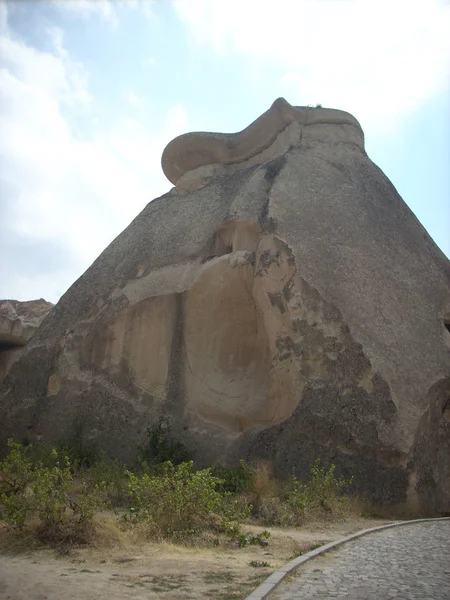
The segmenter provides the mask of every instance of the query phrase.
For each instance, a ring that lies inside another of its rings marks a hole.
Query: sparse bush
[[[73,538],[80,540],[90,527],[94,513],[105,507],[106,483],[100,484],[92,482],[87,476],[74,475],[70,461],[66,456],[53,449],[45,464],[40,462],[33,464],[29,457],[30,447],[26,448],[10,440],[8,443],[10,450],[6,458],[0,462],[0,518],[10,525],[21,528],[33,519],[38,518],[37,530],[42,537],[52,541],[57,541]]]
[[[251,467],[246,467],[248,475],[249,482],[243,492],[239,494],[239,499],[240,503],[244,502],[250,507],[252,519],[259,523],[267,525],[281,525],[284,521],[284,515],[289,513],[289,509],[285,502],[282,501],[282,494],[286,485],[275,479],[272,474],[272,468],[269,462],[261,462]]]
[[[93,483],[103,487],[106,486],[106,502],[115,509],[130,506],[130,499],[128,493],[128,487],[129,481],[125,473],[125,466],[117,459],[110,459],[104,452],[100,452],[99,457],[93,466],[87,469],[82,469],[82,473],[85,473]]]
[[[230,494],[226,494],[221,507],[221,513],[216,526],[218,532],[226,534],[229,539],[238,541],[240,546],[247,545],[246,543],[242,544],[246,535],[242,531],[241,525],[242,521],[246,520],[251,514],[252,506],[247,504],[246,502],[242,503]]]
[[[80,539],[89,528],[95,512],[103,509],[106,505],[105,499],[107,488],[106,482],[94,483],[89,474],[73,473],[72,466],[68,457],[54,450],[53,454],[54,466],[48,467],[37,465],[34,470],[34,480],[30,486],[33,500],[34,510],[40,521],[40,532],[45,537],[57,540],[72,537]]]
[[[292,524],[299,524],[303,521],[306,511],[310,509],[319,509],[329,511],[336,507],[337,502],[342,500],[342,493],[351,483],[351,479],[346,479],[342,477],[336,479],[335,470],[335,466],[333,463],[327,471],[321,464],[320,459],[317,459],[311,468],[311,477],[309,481],[305,483],[300,482],[295,475],[292,476],[289,487],[285,495],[285,501],[291,509],[291,520]]]
[[[211,468],[196,470],[192,461],[175,466],[169,462],[163,464],[156,473],[137,475],[130,471],[126,472],[129,479],[129,494],[132,501],[132,506],[124,519],[129,522],[145,524],[147,533],[151,536],[159,536],[174,539],[182,539],[196,535],[203,531],[208,530],[218,535],[225,534],[229,539],[237,541],[240,547],[258,543],[269,537],[267,531],[256,535],[245,533],[241,527],[242,521],[249,517],[252,507],[245,503],[241,503],[229,492],[218,490],[224,481],[213,475]]]
[[[217,466],[212,468],[212,474],[223,482],[218,484],[217,489],[220,493],[240,494],[247,492],[251,489],[253,478],[253,474],[251,470],[244,460],[240,460],[239,468]]]
[[[267,540],[270,536],[269,532],[265,530],[257,534],[249,533],[245,532],[242,528],[242,522],[251,515],[252,505],[241,505],[238,500],[234,499],[223,506],[220,519],[218,523],[218,531],[227,535],[230,540],[238,542],[240,548],[255,544],[267,544]]]
[[[218,511],[222,501],[222,495],[215,489],[220,480],[211,474],[211,468],[195,471],[193,462],[189,461],[175,466],[170,462],[166,462],[162,466],[159,474],[151,476],[147,472],[140,476],[130,471],[126,471],[129,481],[128,491],[133,504],[130,515],[133,520],[146,520],[153,528],[155,532],[165,536],[180,534],[187,535],[195,533],[208,527],[211,521],[211,516]]]
[[[270,537],[270,532],[266,530],[256,534],[248,533],[241,531],[237,538],[240,547],[245,547],[249,545],[267,545],[267,541]]]
[[[125,471],[120,462],[110,460],[103,453],[92,466],[81,465],[73,461],[62,451],[42,447],[22,446],[10,440],[8,454],[0,463],[0,519],[17,529],[32,526],[41,539],[51,542],[86,542],[92,538],[94,514],[111,505],[117,513],[127,509],[122,519],[132,526],[138,525],[147,536],[184,539],[200,534],[213,537],[216,541],[225,535],[242,546],[266,543],[268,533],[250,534],[243,530],[242,523],[251,518],[257,523],[267,525],[300,525],[307,516],[340,509],[343,491],[352,481],[335,475],[335,465],[325,469],[318,459],[312,467],[310,480],[302,483],[293,475],[287,485],[272,478],[270,464],[264,463],[250,468],[243,460],[236,469],[222,467],[196,469],[192,461],[175,464],[169,461],[158,463],[165,455],[174,453],[179,459],[183,454],[182,446],[171,445],[161,422],[150,432],[148,450],[153,458],[150,468],[145,462],[139,472]]]
[[[297,479],[295,475],[292,475],[291,482],[285,497],[287,505],[289,506],[291,513],[292,524],[300,524],[303,519],[305,507],[308,505],[309,497],[307,491],[307,485],[303,484]]]
[[[318,511],[329,512],[340,510],[343,498],[342,494],[352,481],[336,477],[334,464],[327,471],[321,464],[318,459],[311,468],[311,475],[309,481],[300,482],[294,474],[289,481],[284,483],[273,478],[269,463],[262,463],[251,469],[251,480],[250,491],[242,495],[252,507],[251,516],[256,522],[267,525],[298,526],[302,524],[307,516],[318,516]]]
[[[231,539],[236,539],[238,543],[241,548],[245,547],[249,545],[267,545],[267,541],[270,537],[270,533],[266,530],[256,534],[246,533],[242,529]]]
[[[180,442],[174,439],[171,433],[167,419],[161,417],[156,425],[149,426],[147,430],[147,438],[146,442],[140,449],[140,460],[151,466],[159,465],[169,461],[174,465],[180,464],[189,460],[189,454],[185,446]]]
[[[21,445],[8,439],[9,454],[0,462],[0,519],[13,526],[22,527],[33,512],[33,510],[29,487],[33,480],[33,471],[32,464],[29,457],[29,450]]]
[[[252,473],[251,494],[250,501],[253,507],[253,514],[256,516],[265,511],[265,506],[267,501],[275,497],[279,490],[280,484],[273,477],[271,465],[267,462],[261,462],[252,468]]]
[[[336,478],[335,471],[336,467],[333,463],[327,471],[321,464],[320,459],[317,459],[311,469],[311,478],[304,488],[304,492],[307,505],[324,508],[330,508],[333,502],[342,497],[343,491],[351,485],[352,479],[346,479],[343,477]]]
[[[60,442],[58,445],[58,451],[68,457],[72,465],[76,468],[88,468],[94,465],[99,460],[101,452],[95,443],[86,439],[85,430],[85,418],[82,414],[78,414],[75,418],[72,424],[72,432],[67,442]]]

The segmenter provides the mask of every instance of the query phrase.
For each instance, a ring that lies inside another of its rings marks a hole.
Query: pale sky
[[[317,104],[349,111],[359,120],[366,134],[366,148],[371,159],[380,166],[441,249],[450,257],[450,2],[446,0],[212,0],[0,0],[0,297],[27,300],[41,297],[55,302],[148,202],[172,188],[159,167],[164,146],[178,134],[196,130],[230,132],[242,130],[282,95],[293,105]]]

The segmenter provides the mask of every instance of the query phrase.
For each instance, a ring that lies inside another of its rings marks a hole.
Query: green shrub
[[[293,473],[289,488],[286,495],[286,501],[292,511],[292,515],[295,520],[301,519],[305,508],[309,502],[309,498],[306,485],[301,483]]]
[[[51,537],[57,537],[68,529],[67,524],[72,527],[75,523],[83,527],[92,521],[95,512],[104,508],[107,486],[106,482],[94,483],[89,475],[73,472],[71,463],[68,457],[60,453],[55,449],[53,453],[54,466],[37,465],[34,470],[31,488],[34,511],[41,523],[41,531]]]
[[[344,490],[350,485],[351,481],[335,475],[335,465],[331,465],[327,471],[322,465],[318,459],[311,467],[310,478],[307,482],[299,481],[294,474],[287,484],[283,484],[272,477],[269,465],[261,464],[252,469],[252,481],[250,493],[245,495],[252,506],[252,517],[258,522],[266,525],[297,526],[302,524],[311,511],[325,511],[329,512],[336,509],[343,499],[342,495]]]
[[[231,496],[231,494],[226,494],[223,499],[221,510],[220,518],[217,522],[217,528],[218,532],[226,534],[231,540],[237,540],[240,546],[248,544],[243,542],[246,535],[242,532],[241,523],[251,515],[252,506],[246,503],[239,502],[239,500]]]
[[[105,497],[107,486],[105,482],[99,483],[93,482],[88,475],[75,472],[68,457],[53,449],[46,459],[46,465],[41,462],[33,464],[29,457],[32,450],[10,440],[8,444],[10,450],[5,459],[0,462],[0,518],[10,525],[21,528],[33,519],[39,519],[38,531],[44,537],[52,540],[67,539],[71,537],[80,539],[91,524],[95,512],[105,507]]]
[[[87,541],[93,530],[94,514],[108,506],[128,508],[124,519],[131,524],[142,524],[147,534],[158,537],[183,538],[205,531],[237,541],[240,547],[255,543],[266,543],[267,531],[256,535],[243,532],[242,523],[251,516],[262,524],[287,525],[300,525],[309,510],[335,510],[351,480],[336,477],[334,464],[325,470],[318,459],[312,467],[309,481],[301,482],[293,475],[287,486],[275,480],[267,463],[250,468],[242,461],[237,469],[223,467],[196,469],[192,461],[175,464],[171,461],[159,462],[166,455],[175,455],[179,460],[185,453],[184,447],[170,440],[161,420],[157,426],[149,431],[148,458],[152,466],[145,464],[140,472],[125,471],[120,462],[110,460],[104,454],[89,466],[73,460],[63,451],[42,447],[23,446],[10,440],[8,454],[0,463],[0,519],[14,527],[20,528],[36,523],[39,535],[49,541]]]
[[[21,445],[8,439],[8,445],[9,451],[7,455],[0,463],[0,520],[4,521],[13,526],[22,527],[33,512],[29,486],[33,481],[33,469],[28,450]]]
[[[126,521],[134,523],[144,522],[150,536],[159,536],[172,538],[181,538],[198,534],[202,531],[208,530],[218,535],[223,534],[233,540],[237,540],[240,547],[250,544],[262,543],[268,536],[267,531],[256,535],[243,533],[240,523],[250,515],[251,506],[241,503],[227,491],[220,492],[219,488],[225,482],[213,474],[211,468],[196,470],[192,461],[177,465],[168,462],[164,463],[157,472],[138,475],[130,471],[126,472],[129,479],[128,491],[133,505],[125,516]]]
[[[146,442],[140,449],[140,459],[144,462],[151,466],[159,465],[169,461],[174,465],[180,464],[189,460],[189,454],[185,446],[180,442],[174,439],[171,433],[167,419],[161,417],[156,425],[149,426],[147,430],[147,438]]]
[[[336,479],[335,470],[335,466],[333,463],[327,471],[321,464],[320,459],[317,459],[311,468],[311,477],[308,482],[302,483],[293,475],[287,492],[285,496],[285,500],[289,506],[292,512],[292,519],[295,521],[302,521],[305,510],[311,508],[318,508],[330,510],[335,503],[342,498],[343,491],[351,484],[352,480],[341,477]]]
[[[241,522],[249,517],[251,512],[252,506],[248,504],[245,508],[239,507],[237,502],[235,501],[234,506],[224,510],[223,510],[221,519],[219,523],[219,532],[226,534],[229,539],[238,542],[239,547],[243,548],[249,545],[264,544],[270,536],[269,532],[265,530],[257,534],[249,533],[242,530]]]
[[[235,468],[231,467],[224,467],[220,466],[212,468],[212,474],[223,481],[218,485],[217,489],[222,493],[241,494],[250,490],[252,485],[253,475],[252,471],[245,462],[244,460],[240,460],[239,467]]]
[[[81,474],[85,474],[92,484],[105,488],[107,504],[117,509],[121,507],[130,507],[130,499],[128,493],[128,488],[129,480],[125,473],[125,466],[117,459],[110,459],[104,452],[100,452],[97,461],[89,468],[80,469]]]
[[[240,531],[236,537],[237,541],[238,541],[239,547],[245,547],[249,545],[267,545],[267,541],[270,537],[270,533],[266,530],[256,534],[248,533]]]
[[[338,499],[342,496],[343,491],[351,485],[352,479],[346,479],[343,477],[336,478],[335,471],[336,467],[333,463],[327,471],[321,464],[320,459],[317,459],[311,469],[311,480],[306,484],[305,489],[307,504],[315,507],[319,506],[323,508],[328,506],[334,501]]]
[[[145,520],[153,526],[154,531],[166,536],[170,536],[174,534],[192,534],[208,527],[211,523],[212,515],[218,511],[223,498],[216,488],[220,480],[212,475],[211,469],[194,470],[193,461],[177,465],[167,462],[162,465],[159,474],[151,475],[147,473],[139,475],[126,470],[129,481],[128,491],[133,504],[130,514],[133,520]]]

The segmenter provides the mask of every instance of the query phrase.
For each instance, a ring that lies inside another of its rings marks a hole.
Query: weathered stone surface
[[[354,475],[355,486],[374,500],[393,503],[406,501],[426,511],[450,511],[449,399],[450,395],[450,333],[445,326],[450,312],[450,265],[381,171],[365,155],[362,129],[351,115],[340,111],[291,107],[282,99],[240,135],[192,134],[174,139],[163,154],[164,170],[177,187],[149,204],[60,300],[32,338],[5,380],[0,406],[1,441],[12,435],[20,438],[53,440],[70,436],[75,422],[83,424],[85,436],[124,460],[132,459],[147,427],[163,413],[170,417],[173,430],[201,462],[234,462],[239,458],[272,460],[278,475],[306,474],[316,457],[336,464],[341,473]]]
[[[28,341],[53,306],[54,305],[41,299],[36,301],[21,302],[13,300],[0,300],[0,385],[14,362],[19,358],[23,347]]]
[[[172,183],[177,184],[180,177],[189,172],[205,165],[230,165],[243,162],[259,155],[270,147],[279,135],[292,123],[297,123],[304,126],[315,125],[315,132],[321,131],[318,125],[323,126],[333,124],[340,125],[339,136],[350,133],[349,138],[363,147],[364,143],[363,136],[358,121],[351,115],[343,111],[319,108],[312,110],[308,107],[292,107],[284,98],[280,98],[275,101],[270,109],[245,129],[235,134],[206,133],[200,132],[184,134],[174,139],[165,149],[162,158],[162,167],[166,176]],[[349,125],[354,128],[344,127]]]

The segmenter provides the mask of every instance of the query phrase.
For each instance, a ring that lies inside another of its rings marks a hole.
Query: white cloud
[[[24,43],[7,35],[2,35],[1,52],[0,58],[8,73],[14,72],[18,80],[38,90],[46,90],[49,96],[55,95],[63,102],[67,104],[79,103],[88,104],[92,101],[87,89],[88,74],[80,63],[70,61],[59,47],[62,39],[61,32],[55,29],[50,32],[50,36],[56,47],[57,55],[40,52],[28,46]]]
[[[154,7],[156,3],[156,0],[118,0],[124,5],[141,11],[145,18],[149,20],[157,20],[154,12]]]
[[[93,16],[97,16],[117,27],[117,16],[113,4],[110,0],[52,0],[53,4],[60,9],[68,12],[77,17],[88,19]]]
[[[6,4],[7,3],[2,0],[0,0],[0,34],[4,34],[7,33],[8,29],[8,13]]]
[[[143,67],[150,68],[151,68],[156,65],[156,60],[154,57],[150,56],[149,56],[141,59],[141,63]]]
[[[86,19],[93,17],[97,17],[105,22],[109,22],[114,30],[119,26],[120,20],[118,14],[118,9],[123,8],[127,9],[140,10],[144,17],[150,20],[155,20],[153,9],[156,0],[52,0],[53,4],[60,10],[79,18]]]
[[[139,95],[132,91],[131,91],[127,93],[126,98],[128,102],[132,107],[136,108],[140,108],[143,104],[143,100]]]
[[[150,200],[171,188],[160,168],[161,152],[170,139],[188,129],[186,115],[182,105],[168,110],[166,123],[155,123],[151,132],[136,118],[123,116],[107,131],[97,131],[87,139],[76,139],[71,129],[69,116],[82,114],[88,125],[95,122],[101,107],[97,107],[90,93],[88,73],[82,64],[72,60],[64,46],[63,36],[59,30],[53,29],[47,32],[53,42],[55,54],[39,51],[6,33],[0,36],[2,67],[0,71],[0,179],[1,193],[0,216],[1,297],[15,297],[19,299],[42,297],[55,301]]]
[[[388,130],[401,118],[414,112],[430,97],[448,84],[450,69],[450,4],[445,0],[279,0],[275,3],[264,3],[259,0],[173,0],[179,16],[188,27],[196,43],[208,45],[219,55],[236,54],[279,69],[280,77],[277,95],[284,95],[294,104],[320,104],[352,111],[365,127],[375,132]]]

